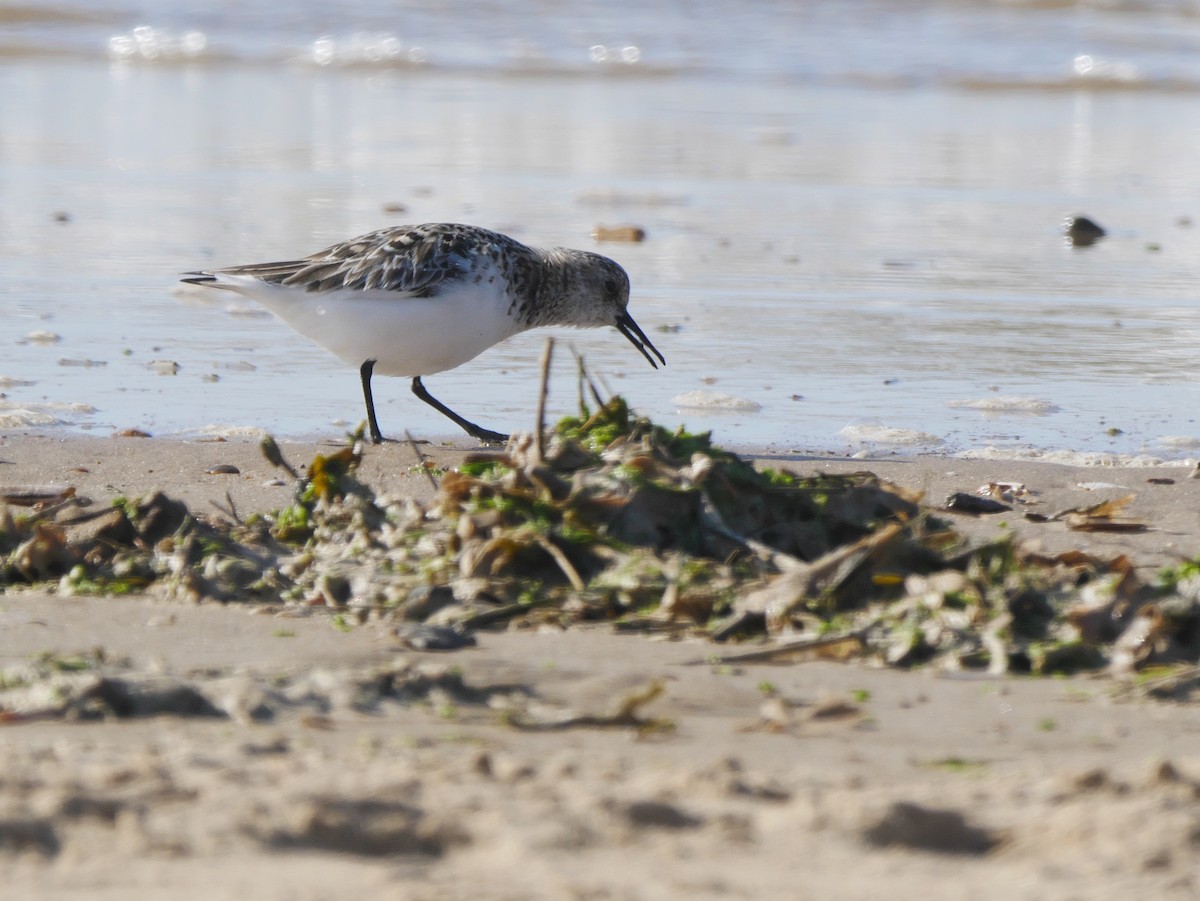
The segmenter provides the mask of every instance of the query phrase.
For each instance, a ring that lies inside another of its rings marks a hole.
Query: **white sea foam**
[[[674,396],[671,402],[679,407],[692,409],[719,410],[750,412],[761,410],[761,404],[747,399],[721,393],[701,391],[691,391]]]
[[[255,426],[242,426],[212,423],[196,429],[187,430],[181,434],[185,436],[190,435],[195,435],[208,438],[246,438],[256,440],[260,439],[269,433],[262,428]]]
[[[34,426],[49,426],[58,424],[59,420],[52,414],[42,411],[19,407],[14,407],[7,409],[0,409],[0,429],[9,429],[24,428]]]
[[[61,335],[45,330],[35,330],[27,334],[16,343],[21,344],[46,345],[59,343],[62,339]]]
[[[874,444],[911,447],[940,445],[944,443],[943,439],[936,435],[916,430],[892,427],[869,423],[855,423],[843,427],[838,434],[850,441],[865,444]]]
[[[1055,463],[1066,465],[1100,467],[1155,467],[1159,466],[1180,467],[1195,467],[1196,459],[1170,460],[1147,454],[1123,454],[1064,450],[1046,450],[1029,447],[1003,447],[987,446],[980,448],[974,448],[958,452],[955,456],[966,459],[1007,460],[1024,460]]]
[[[970,409],[993,415],[1022,415],[1045,416],[1060,412],[1061,408],[1049,401],[1029,396],[1011,395],[998,395],[983,398],[963,400],[955,400],[947,402],[947,406],[958,409]]]
[[[1178,451],[1183,450],[1197,449],[1200,448],[1200,437],[1190,436],[1162,436],[1157,439],[1157,444],[1165,448]]]

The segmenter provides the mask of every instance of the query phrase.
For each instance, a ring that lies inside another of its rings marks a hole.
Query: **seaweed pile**
[[[298,479],[294,503],[271,515],[203,519],[161,493],[92,513],[71,497],[29,512],[0,507],[0,587],[53,582],[63,594],[154,592],[173,599],[325,606],[347,623],[384,619],[467,635],[475,629],[608,622],[623,630],[708,634],[716,642],[774,641],[748,652],[757,659],[872,658],[897,667],[924,664],[1043,674],[1105,669],[1121,674],[1200,660],[1200,564],[1185,564],[1147,586],[1125,556],[1104,560],[1077,551],[1048,557],[1025,549],[1005,533],[983,542],[965,539],[914,493],[868,473],[808,475],[756,468],[703,435],[663,428],[633,414],[622,398],[616,397],[545,432],[514,437],[504,452],[471,454],[457,470],[443,473],[432,503],[378,493],[358,478],[362,441],[314,461]],[[267,459],[287,466],[268,438]]]

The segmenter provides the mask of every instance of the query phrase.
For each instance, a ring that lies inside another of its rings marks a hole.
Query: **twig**
[[[73,506],[82,506],[84,500],[75,496],[70,496],[59,502],[44,507],[36,508],[28,515],[28,522],[41,521],[55,518],[59,512]],[[101,515],[108,510],[97,511],[97,515]]]
[[[603,407],[606,403],[596,386],[587,368],[583,357],[573,345],[571,349],[576,359],[579,379],[579,395],[581,411],[585,420],[590,414],[583,399],[583,385],[586,384],[597,406]]]
[[[242,525],[243,522],[238,513],[234,502],[228,490],[226,490],[225,496],[227,507],[224,507],[218,502],[209,498],[209,503],[222,514],[230,518],[236,525]]]
[[[419,467],[425,472],[435,492],[439,490],[440,486],[436,477],[428,466],[426,457],[419,448],[407,428],[404,433],[405,438],[417,458]]]
[[[1118,697],[1147,697],[1164,690],[1171,691],[1176,690],[1200,678],[1200,667],[1192,666],[1169,672],[1161,676],[1146,679],[1140,682],[1131,682],[1118,688],[1116,692]]]
[[[788,641],[763,649],[689,660],[682,664],[688,666],[754,664],[787,664],[816,659],[834,659],[843,660],[860,654],[867,647],[863,633],[850,632],[844,634]]]
[[[581,591],[585,588],[586,584],[565,553],[547,537],[534,533],[534,541],[551,556],[575,589]]]
[[[554,339],[550,336],[546,341],[541,360],[541,370],[539,396],[537,407],[536,449],[538,461],[544,460],[545,446],[545,410],[548,394],[548,383],[554,345]]]
[[[761,560],[782,572],[791,571],[808,571],[810,564],[790,554],[735,532],[727,526],[715,505],[705,490],[700,497],[702,501],[700,515],[701,523],[715,533],[751,551]]]
[[[572,346],[571,353],[575,355],[575,361],[580,369],[580,392],[580,407],[583,408],[583,384],[588,385],[588,391],[592,392],[592,400],[596,402],[596,407],[604,407],[606,402],[596,387],[596,383],[592,381],[592,373],[588,372],[587,364],[584,364],[582,354]]]

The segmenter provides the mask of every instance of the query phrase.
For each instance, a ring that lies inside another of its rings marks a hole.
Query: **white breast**
[[[370,359],[376,360],[375,373],[408,377],[431,374],[457,367],[523,328],[507,315],[508,292],[489,284],[462,284],[445,289],[435,297],[419,298],[388,291],[338,291],[317,293],[265,283],[253,278],[222,275],[221,285],[262,303],[299,332],[356,367]]]

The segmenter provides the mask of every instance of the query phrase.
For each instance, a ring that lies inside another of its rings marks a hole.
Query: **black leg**
[[[371,439],[374,444],[382,444],[384,440],[379,428],[374,407],[371,385],[371,377],[376,360],[371,359],[364,362],[360,368],[360,373],[368,420],[369,431]]]
[[[423,385],[419,376],[413,378],[412,385],[412,390],[415,395],[455,422],[471,436],[481,441],[489,443],[505,443],[509,440],[507,435],[484,429],[472,423],[460,416],[430,395]]]

